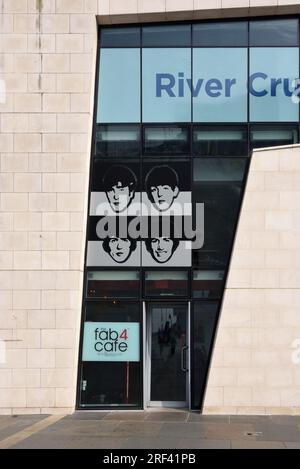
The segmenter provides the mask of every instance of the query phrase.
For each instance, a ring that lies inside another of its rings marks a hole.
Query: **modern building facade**
[[[300,2],[272,1],[185,1],[3,0],[1,19],[1,106],[0,323],[0,413],[60,413],[96,409],[141,409],[149,407],[185,407],[207,413],[295,414],[300,412],[300,251],[299,40]]]

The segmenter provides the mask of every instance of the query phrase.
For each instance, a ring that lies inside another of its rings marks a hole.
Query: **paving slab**
[[[104,416],[104,420],[128,421],[144,421],[147,417],[148,414],[146,412],[142,412],[136,411],[137,412],[131,411],[122,411],[118,412],[111,412],[107,414]]]
[[[175,448],[182,449],[230,449],[231,445],[231,444],[230,440],[208,440],[204,439],[188,438],[189,439],[184,438],[180,440],[179,441],[178,446]]]
[[[1,426],[0,429],[0,441],[3,439],[15,434],[17,432],[23,430],[37,422],[42,420],[46,418],[48,415],[31,416],[26,415],[26,416],[11,417],[10,420],[4,421],[6,422],[3,421]]]
[[[300,416],[279,415],[278,415],[276,416],[270,416],[270,423],[274,423],[277,425],[300,425]]]
[[[107,411],[99,412],[100,411],[95,412],[91,412],[81,411],[79,412],[74,412],[73,414],[66,416],[66,419],[74,420],[100,420],[104,418],[111,413]]]
[[[96,437],[91,435],[87,436],[67,436],[63,435],[55,436],[50,439],[45,435],[35,435],[28,438],[22,442],[10,448],[15,449],[32,449],[36,448],[47,449],[107,449],[116,449],[120,448],[120,439],[114,439],[110,437]]]
[[[188,422],[213,423],[213,422],[222,423],[229,423],[230,421],[230,417],[225,415],[201,415],[200,413],[196,412],[190,412],[188,415]]]
[[[241,440],[249,438],[247,433],[251,433],[255,431],[253,424],[239,423],[235,423],[227,424],[212,422],[214,423],[206,423],[206,439],[214,439],[218,440],[220,439]]]
[[[149,421],[171,422],[186,422],[188,419],[188,413],[178,412],[168,412],[170,413],[164,412],[153,412],[147,414],[146,419],[147,423]]]
[[[300,442],[300,429],[295,425],[287,425],[277,424],[279,425],[273,424],[259,424],[255,425],[255,431],[262,433],[256,438],[265,441],[279,441]]]
[[[229,422],[232,423],[250,424],[261,423],[266,424],[271,423],[271,421],[270,416],[257,416],[249,415],[251,416],[237,415],[230,415],[229,418]]]
[[[285,449],[284,443],[283,442],[273,441],[257,441],[251,440],[253,441],[237,440],[232,440],[231,443],[231,448],[234,449]]]
[[[163,424],[158,422],[119,422],[118,426],[113,430],[112,435],[114,437],[126,437],[137,436],[141,437],[146,436],[154,436],[154,437],[158,436]],[[111,423],[110,421],[106,423]]]
[[[51,434],[69,436],[76,436],[89,435],[96,436],[111,436],[111,433],[120,425],[120,421],[112,421],[108,422],[103,420],[97,421],[68,420],[64,419],[51,426],[48,427],[40,432],[42,434],[48,434],[51,438]]]
[[[170,449],[179,448],[179,440],[171,438],[155,438],[149,437],[145,438],[137,437],[130,437],[125,440],[122,444],[121,448],[124,449]]]
[[[182,437],[189,438],[194,438],[196,437],[201,438],[205,438],[207,434],[207,428],[206,424],[202,423],[195,422],[185,423],[172,423],[163,423],[160,433],[161,436],[167,437],[184,438]]]

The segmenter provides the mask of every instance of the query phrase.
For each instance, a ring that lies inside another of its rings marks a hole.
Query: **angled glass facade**
[[[102,28],[99,33],[99,43],[91,166],[83,306],[77,404],[79,408],[141,408],[153,405],[188,406],[193,409],[201,409],[207,374],[233,242],[245,185],[251,149],[258,147],[297,143],[299,131],[299,111],[297,84],[299,73],[298,19],[192,23]]]

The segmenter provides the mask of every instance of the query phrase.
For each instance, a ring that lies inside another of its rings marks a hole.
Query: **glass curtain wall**
[[[299,141],[299,110],[297,86],[299,75],[299,22],[297,18],[279,18],[275,20],[200,22],[174,24],[114,27],[104,27],[99,30],[94,127],[92,146],[82,319],[77,404],[79,408],[143,408],[143,332],[143,302],[184,301],[191,302],[191,404],[194,409],[201,409],[207,374],[222,297],[252,149],[267,146],[294,144]],[[196,244],[182,235],[177,237],[178,220],[192,222],[199,239],[204,241]],[[143,232],[145,223],[159,220],[161,224],[170,217],[170,234],[162,236],[162,230],[155,235]],[[203,205],[203,219],[197,225],[197,209]],[[129,230],[129,226],[140,232],[134,237]],[[177,213],[175,207],[184,207],[184,213]]]

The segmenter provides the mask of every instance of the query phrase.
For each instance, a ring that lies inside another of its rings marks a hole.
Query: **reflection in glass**
[[[194,298],[211,299],[216,299],[221,297],[223,288],[224,271],[213,270],[209,271],[201,270],[193,270],[193,278],[192,289]]]
[[[191,326],[192,340],[192,364],[191,368],[192,372],[191,378],[192,382],[192,408],[197,409],[201,408],[201,401],[205,379],[209,363],[209,357],[211,349],[214,329],[216,325],[217,315],[219,306],[217,302],[213,302],[209,303],[205,302],[194,302],[194,306],[192,314]]]
[[[276,19],[274,20],[266,20],[250,21],[249,32],[250,36],[249,38],[250,46],[298,46],[298,19]]]
[[[188,292],[188,275],[187,271],[146,271],[145,274],[145,296],[187,296]]]
[[[110,301],[108,300],[104,302],[100,302],[96,304],[87,304],[85,310],[86,315],[85,320],[91,322],[139,322],[141,319],[140,303],[136,302],[129,302],[116,300]]]
[[[213,126],[209,127],[205,127],[195,128],[193,134],[193,155],[214,156],[247,156],[248,152],[248,147],[247,128],[243,127],[222,127]]]
[[[255,126],[251,126],[250,131],[250,144],[251,148],[259,148],[275,146],[288,145],[294,144],[298,143],[298,129],[296,126],[260,125]]]
[[[186,370],[188,365],[185,347],[186,347],[187,304],[176,304],[164,303],[163,305],[159,304],[149,305],[148,314],[150,315],[151,339],[151,390],[150,401],[186,401]]]
[[[212,46],[217,47],[243,46],[247,46],[248,42],[248,22],[217,22],[213,23],[209,23],[193,24],[193,47],[197,46],[208,47]]]
[[[140,47],[140,27],[115,27],[113,28],[102,28],[100,31],[100,47]]]
[[[186,46],[186,47],[191,45],[191,25],[168,24],[167,26],[162,25],[156,26],[144,26],[142,29],[142,45],[145,46],[152,47],[159,46],[157,47],[180,46]]]
[[[146,127],[144,131],[144,155],[180,155],[189,154],[189,129],[186,127],[172,126],[174,127]]]
[[[141,377],[141,364],[134,362],[101,362],[97,363],[91,362],[86,362],[81,365],[81,378],[80,405],[83,407],[102,407],[121,405],[135,407],[140,407],[142,398]]]
[[[247,158],[227,158],[198,158],[194,160],[194,176],[193,195],[194,203],[200,202],[204,203],[205,211],[205,231],[204,244],[201,249],[193,251],[193,265],[208,269],[213,268],[222,270],[226,267],[229,260],[230,252],[241,199],[241,191],[247,163]]]
[[[103,125],[101,126],[97,126],[96,133],[96,145],[95,150],[96,156],[116,158],[125,157],[138,156],[140,152],[140,132],[139,127],[127,125]]]
[[[124,297],[133,298],[139,296],[139,271],[125,271],[115,270],[113,271],[88,271],[87,276],[87,296],[93,298],[101,298]]]

